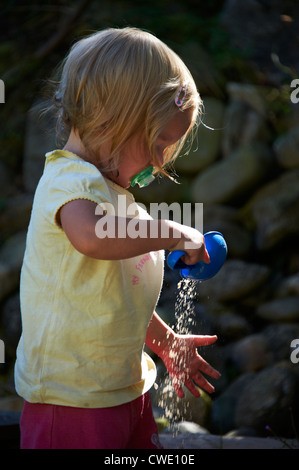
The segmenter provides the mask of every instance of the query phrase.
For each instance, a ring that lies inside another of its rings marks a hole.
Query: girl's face
[[[125,188],[129,188],[132,178],[148,167],[154,166],[143,139],[137,136],[132,138],[123,151],[122,158],[118,167],[118,175],[111,174],[110,179]],[[163,153],[167,147],[176,143],[188,130],[191,124],[193,116],[193,109],[190,109],[183,112],[178,111],[174,118],[166,125],[157,139],[156,148],[156,157],[162,167],[163,161]]]

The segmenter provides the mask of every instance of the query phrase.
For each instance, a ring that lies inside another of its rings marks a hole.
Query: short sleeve
[[[40,190],[44,190],[46,198],[43,198],[45,203],[44,207],[46,213],[54,223],[60,227],[58,215],[61,207],[72,200],[81,199],[87,199],[97,204],[105,202],[110,202],[110,193],[106,182],[103,176],[95,166],[78,158],[63,157],[64,151],[55,151],[59,152],[58,156],[54,153],[48,154],[44,173],[40,182],[41,186]]]

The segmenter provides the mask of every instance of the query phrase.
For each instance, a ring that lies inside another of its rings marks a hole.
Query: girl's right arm
[[[151,251],[180,249],[187,253],[182,259],[187,264],[194,264],[201,260],[209,263],[209,257],[205,247],[203,235],[195,229],[169,220],[136,220],[136,231],[143,235],[136,238],[130,237],[130,230],[127,229],[132,221],[129,217],[121,220],[122,227],[126,227],[125,234],[118,232],[119,223],[120,221],[118,217],[112,216],[96,215],[96,210],[97,204],[87,199],[78,199],[66,203],[60,210],[58,214],[57,219],[69,240],[72,244],[80,253],[93,258],[107,260],[125,259],[137,256]],[[116,229],[110,236],[108,232],[106,237],[102,238],[97,235],[96,228],[97,224],[104,217],[105,221]]]

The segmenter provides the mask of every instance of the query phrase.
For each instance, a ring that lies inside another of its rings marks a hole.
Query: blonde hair
[[[116,169],[125,144],[138,133],[143,136],[156,170],[165,173],[163,169],[167,164],[173,162],[182,148],[189,133],[201,112],[202,103],[190,72],[176,53],[150,33],[136,28],[127,27],[122,29],[110,28],[90,35],[74,44],[63,63],[61,79],[55,95],[56,105],[58,109],[58,130],[64,129],[68,134],[73,127],[78,132],[84,146],[92,156],[98,160],[102,143],[111,141],[110,154],[106,162],[101,161],[103,173]],[[156,158],[156,141],[164,126],[174,117],[178,110],[183,111],[190,108],[194,109],[192,124],[186,134],[177,143],[166,149],[162,168]],[[180,109],[175,103],[175,98],[183,83],[185,96]]]

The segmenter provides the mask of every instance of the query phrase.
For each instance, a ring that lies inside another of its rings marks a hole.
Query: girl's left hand
[[[208,364],[197,352],[197,347],[213,344],[217,340],[217,336],[197,335],[182,335],[174,334],[168,344],[161,353],[161,357],[172,379],[174,390],[180,398],[184,397],[182,382],[196,398],[200,396],[200,392],[196,386],[197,385],[209,393],[214,393],[214,388],[202,374],[206,374],[216,379],[220,378],[220,373]]]

